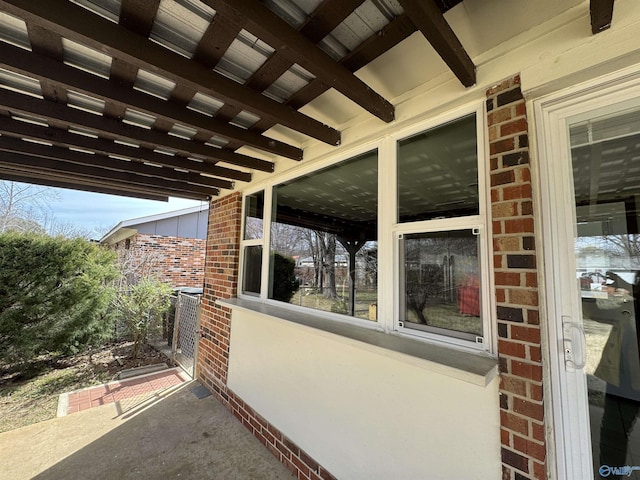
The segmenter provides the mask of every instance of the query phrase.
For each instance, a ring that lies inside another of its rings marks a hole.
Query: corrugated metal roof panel
[[[121,0],[71,0],[71,2],[81,6],[113,22],[118,24],[121,7]]]
[[[171,135],[189,140],[190,139],[197,134],[197,130],[183,125],[178,124],[174,124],[168,133]]]
[[[23,122],[43,126],[49,126],[47,121],[45,119],[35,116],[20,114],[11,113],[11,117],[12,119]]]
[[[298,28],[306,21],[308,17],[317,7],[321,2],[321,0],[296,0],[295,2],[291,0],[264,0],[263,2],[267,7],[292,26]]]
[[[111,66],[112,58],[96,50],[92,49],[66,38],[62,38],[64,57],[64,62],[69,65],[100,76],[104,78],[109,78]]]
[[[137,77],[134,84],[134,88],[141,91],[166,100],[170,97],[171,93],[176,86],[175,82],[172,81],[140,68],[137,73]]]
[[[199,42],[214,16],[215,11],[202,3],[188,0],[161,0],[154,22],[150,36],[151,39],[177,53],[189,58],[193,56]]]
[[[216,71],[241,83],[245,83],[274,52],[274,49],[246,30],[241,30],[215,68]]]
[[[91,138],[99,138],[98,134],[90,130],[82,128],[77,127],[73,126],[75,127],[70,127],[67,129],[69,133],[73,133],[79,135],[85,136]]]
[[[193,98],[187,107],[198,112],[209,116],[213,116],[224,104],[223,102],[217,99],[202,93],[198,92]]]
[[[320,42],[320,47],[333,58],[338,60],[357,47],[367,39],[381,30],[394,18],[403,13],[403,9],[396,0],[367,0],[350,15],[327,36]]]
[[[225,146],[229,143],[226,139],[216,136],[212,136],[207,142],[204,143],[207,145],[221,148]],[[190,157],[190,159],[195,161],[202,162],[202,160],[196,159],[194,159]]]
[[[244,128],[249,128],[261,119],[254,114],[243,110],[229,123]]]
[[[25,49],[31,49],[30,45],[26,24],[23,20],[4,13],[5,12],[0,12],[0,40]]]
[[[299,65],[295,64],[286,72],[277,79],[264,93],[268,96],[282,102],[288,99],[296,92],[305,86],[316,77]]]
[[[149,129],[152,127],[156,120],[156,117],[128,108],[127,107],[123,120],[126,124],[127,123]]]
[[[0,86],[7,89],[21,93],[26,93],[35,96],[41,97],[42,95],[41,86],[39,81],[30,77],[7,70],[0,68]]]
[[[104,112],[105,105],[104,101],[78,92],[68,91],[67,94],[67,103],[69,106],[100,115]]]

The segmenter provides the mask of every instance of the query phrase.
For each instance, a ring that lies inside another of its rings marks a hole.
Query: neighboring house
[[[201,288],[203,284],[208,210],[208,204],[175,211],[122,221],[100,239],[100,243],[115,250],[124,257],[132,258],[137,265],[144,265],[161,279],[174,287],[188,287]]]

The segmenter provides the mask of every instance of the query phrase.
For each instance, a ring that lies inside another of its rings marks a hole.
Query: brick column
[[[205,264],[204,287],[201,309],[201,337],[199,345],[198,367],[197,371],[199,380],[210,389],[220,394],[226,389],[228,365],[231,313],[229,308],[215,305],[216,299],[233,297],[237,295],[241,226],[242,197],[240,193],[234,193],[215,201],[210,204]]]
[[[498,351],[500,367],[500,406],[503,480],[546,479],[546,445],[543,402],[541,342],[538,301],[537,262],[535,247],[531,178],[527,126],[526,105],[521,92],[519,75],[498,84],[487,91],[487,122],[489,134],[491,181],[491,211],[493,231],[494,269],[497,307]]]
[[[209,222],[207,238],[203,297],[201,307],[201,334],[197,364],[197,377],[234,416],[300,480],[335,480],[334,476],[227,387],[227,381],[231,324],[231,309],[214,304],[217,299],[231,298],[237,295],[241,233],[242,194],[234,193],[211,203],[209,210]]]

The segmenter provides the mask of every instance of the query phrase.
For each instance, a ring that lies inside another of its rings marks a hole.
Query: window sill
[[[302,312],[243,298],[232,298],[230,299],[220,299],[215,302],[222,306],[253,312],[287,321],[305,327],[312,328],[321,333],[328,335],[334,340],[344,341],[359,348],[422,368],[465,381],[480,386],[487,386],[498,374],[498,359],[483,353],[466,351],[409,338],[396,334],[389,334],[373,329],[365,328],[344,322],[328,320],[315,312]]]

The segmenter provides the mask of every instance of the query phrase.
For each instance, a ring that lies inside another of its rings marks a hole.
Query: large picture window
[[[302,306],[376,321],[377,283],[378,173],[377,152],[373,151],[273,187],[273,210],[270,233],[271,241],[269,298]]]
[[[486,205],[483,164],[484,139],[478,122],[479,110],[420,130],[414,128],[380,140],[351,158],[321,166],[312,171],[303,165],[299,174],[280,178],[261,191],[245,195],[243,232],[241,248],[241,294],[258,297],[267,304],[288,305],[293,312],[307,309],[326,313],[327,321],[337,320],[336,313],[358,326],[489,350],[490,328],[487,301],[482,299],[490,276],[485,214]]]

